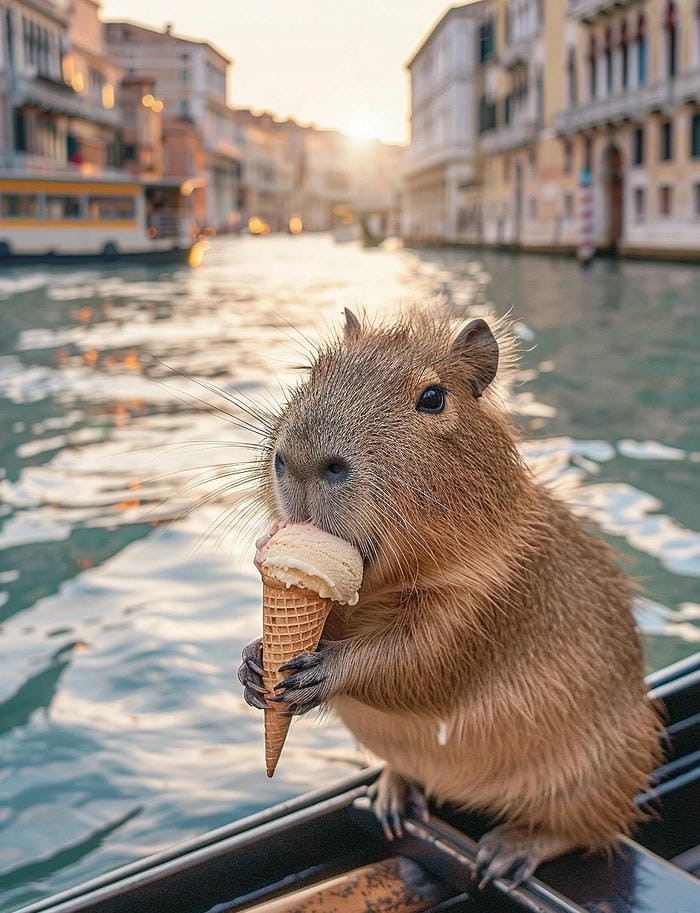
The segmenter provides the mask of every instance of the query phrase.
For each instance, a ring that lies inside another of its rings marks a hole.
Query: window
[[[606,90],[608,95],[612,94],[613,88],[613,48],[611,31],[608,27],[605,34],[605,51],[606,73]]]
[[[621,66],[621,85],[623,89],[628,88],[629,78],[629,52],[628,43],[627,24],[624,20],[621,27],[620,36]]]
[[[479,119],[479,132],[484,133],[494,129],[496,125],[496,104],[488,101],[486,97],[482,96],[480,100]]]
[[[76,219],[81,217],[80,206],[80,198],[76,196],[47,195],[46,200],[46,218],[59,220],[66,219]]]
[[[95,220],[129,220],[134,218],[135,212],[134,198],[130,197],[107,196],[101,197],[97,196],[89,197],[88,204],[88,218]]]
[[[577,79],[576,62],[576,55],[575,48],[569,47],[567,54],[567,89],[568,105],[569,109],[577,108],[578,103]]]
[[[647,80],[647,68],[648,64],[647,55],[646,25],[644,15],[639,16],[636,40],[637,50],[637,73],[638,83],[640,86],[646,84]]]
[[[644,127],[639,127],[634,130],[632,138],[632,164],[635,166],[640,166],[644,164]]]
[[[660,123],[660,161],[670,161],[673,157],[673,126],[672,121],[668,120]]]
[[[528,203],[529,213],[529,217],[532,221],[537,219],[537,200],[535,197],[531,197]]]
[[[589,173],[592,172],[592,139],[590,136],[586,136],[584,142],[584,170]]]
[[[190,71],[187,69],[183,69],[179,71],[179,77],[180,81],[184,84],[188,84],[190,80]]]
[[[700,183],[694,183],[694,211],[696,216],[700,218]]]
[[[513,101],[513,96],[509,95],[504,98],[504,124],[508,126],[511,122],[512,117]]]
[[[11,194],[3,194],[0,201],[0,215],[4,218],[36,218],[38,215],[38,200],[35,195],[25,194]]]
[[[597,94],[597,50],[595,38],[591,35],[589,51],[589,95],[591,99],[595,99]]]
[[[571,174],[573,171],[573,144],[571,140],[563,140],[563,170],[565,174]]]
[[[666,8],[666,18],[665,22],[667,54],[667,74],[669,78],[675,78],[677,71],[677,51],[678,47],[677,34],[677,18],[676,3],[672,0],[668,0]]]
[[[564,198],[564,215],[565,219],[569,220],[573,219],[574,215],[574,199],[573,194],[566,194]]]
[[[136,146],[132,144],[126,144],[123,148],[123,157],[124,161],[135,161],[137,157]]]
[[[492,56],[495,48],[494,35],[494,24],[492,20],[481,25],[479,31],[479,60],[482,64],[488,61]]]
[[[666,217],[672,215],[672,187],[669,185],[664,185],[659,188],[659,215]]]
[[[690,156],[693,158],[700,158],[700,113],[696,113],[691,116],[690,127]]]
[[[645,210],[646,206],[645,195],[645,189],[641,187],[637,187],[634,191],[634,211],[636,222],[643,222],[645,218]]]

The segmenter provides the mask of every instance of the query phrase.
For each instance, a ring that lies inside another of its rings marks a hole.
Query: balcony
[[[466,161],[471,162],[475,152],[474,146],[452,142],[441,145],[430,144],[430,146],[410,146],[403,157],[402,168],[402,176],[406,178],[432,168],[442,167],[454,161]]]
[[[689,102],[697,102],[700,97],[700,68],[695,70],[678,74],[673,83],[673,94],[676,104],[681,104]]]
[[[532,117],[526,117],[506,126],[484,133],[481,137],[481,149],[483,153],[491,155],[534,144],[537,137],[537,127],[536,120]]]
[[[669,110],[676,106],[698,98],[700,94],[700,69],[681,74],[673,80],[665,80],[628,92],[615,94],[606,98],[596,100],[586,105],[557,114],[554,119],[555,130],[560,134],[568,134],[610,124],[615,124],[627,120],[641,120],[648,114],[658,111]]]
[[[505,68],[509,69],[522,64],[527,64],[532,58],[533,48],[535,40],[534,36],[520,39],[505,46],[498,53],[498,63]]]
[[[569,14],[584,21],[589,22],[600,15],[612,12],[615,8],[624,7],[630,4],[631,0],[569,0]]]
[[[96,103],[90,98],[77,93],[69,85],[37,76],[33,77],[24,75],[17,78],[12,100],[13,106],[34,105],[49,111],[82,120],[118,128],[122,116],[117,108],[107,109]]]
[[[86,177],[122,180],[126,177],[131,177],[124,170],[107,166],[103,167],[85,163],[78,164],[58,160],[37,154],[18,152],[6,149],[0,152],[0,170],[12,176],[40,175],[59,178],[74,179],[78,177]]]

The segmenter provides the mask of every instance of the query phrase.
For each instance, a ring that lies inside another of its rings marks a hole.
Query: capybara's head
[[[310,523],[355,544],[369,565],[381,565],[384,574],[413,574],[455,548],[479,548],[479,539],[506,506],[503,499],[512,496],[509,472],[519,461],[511,430],[503,409],[489,393],[499,365],[499,344],[486,321],[477,318],[455,328],[449,319],[413,311],[388,327],[359,320],[348,310],[343,334],[318,352],[308,375],[293,391],[279,413],[269,437],[263,463],[262,493],[271,519]]]

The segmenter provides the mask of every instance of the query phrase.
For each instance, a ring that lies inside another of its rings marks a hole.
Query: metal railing
[[[481,135],[481,148],[484,153],[494,154],[534,143],[537,136],[537,123],[534,117],[529,116],[513,123]]]
[[[91,98],[75,92],[71,86],[52,82],[48,80],[17,75],[12,96],[12,104],[17,107],[27,104],[35,104],[49,110],[85,120],[116,127],[121,124],[121,112],[116,108],[106,109]]]
[[[627,119],[639,119],[651,112],[667,110],[691,100],[700,98],[700,69],[677,75],[676,79],[669,79],[629,91],[619,92],[605,98],[595,100],[585,105],[555,115],[554,124],[556,131],[562,135],[588,129],[604,124],[617,122]]]
[[[632,0],[569,0],[569,14],[585,20],[589,20],[600,14],[608,11],[616,7],[621,7],[629,4]]]

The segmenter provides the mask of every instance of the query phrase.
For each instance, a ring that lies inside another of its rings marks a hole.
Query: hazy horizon
[[[434,23],[451,4],[445,0],[414,0],[410,4],[364,0],[335,4],[318,0],[299,0],[294,4],[276,0],[261,0],[254,4],[244,0],[210,0],[200,8],[182,0],[153,0],[146,6],[136,0],[104,0],[102,10],[103,19],[130,19],[161,30],[168,21],[178,35],[206,39],[234,60],[229,101],[236,106],[248,107],[357,135],[374,136],[389,142],[407,142],[407,76],[404,65]]]

